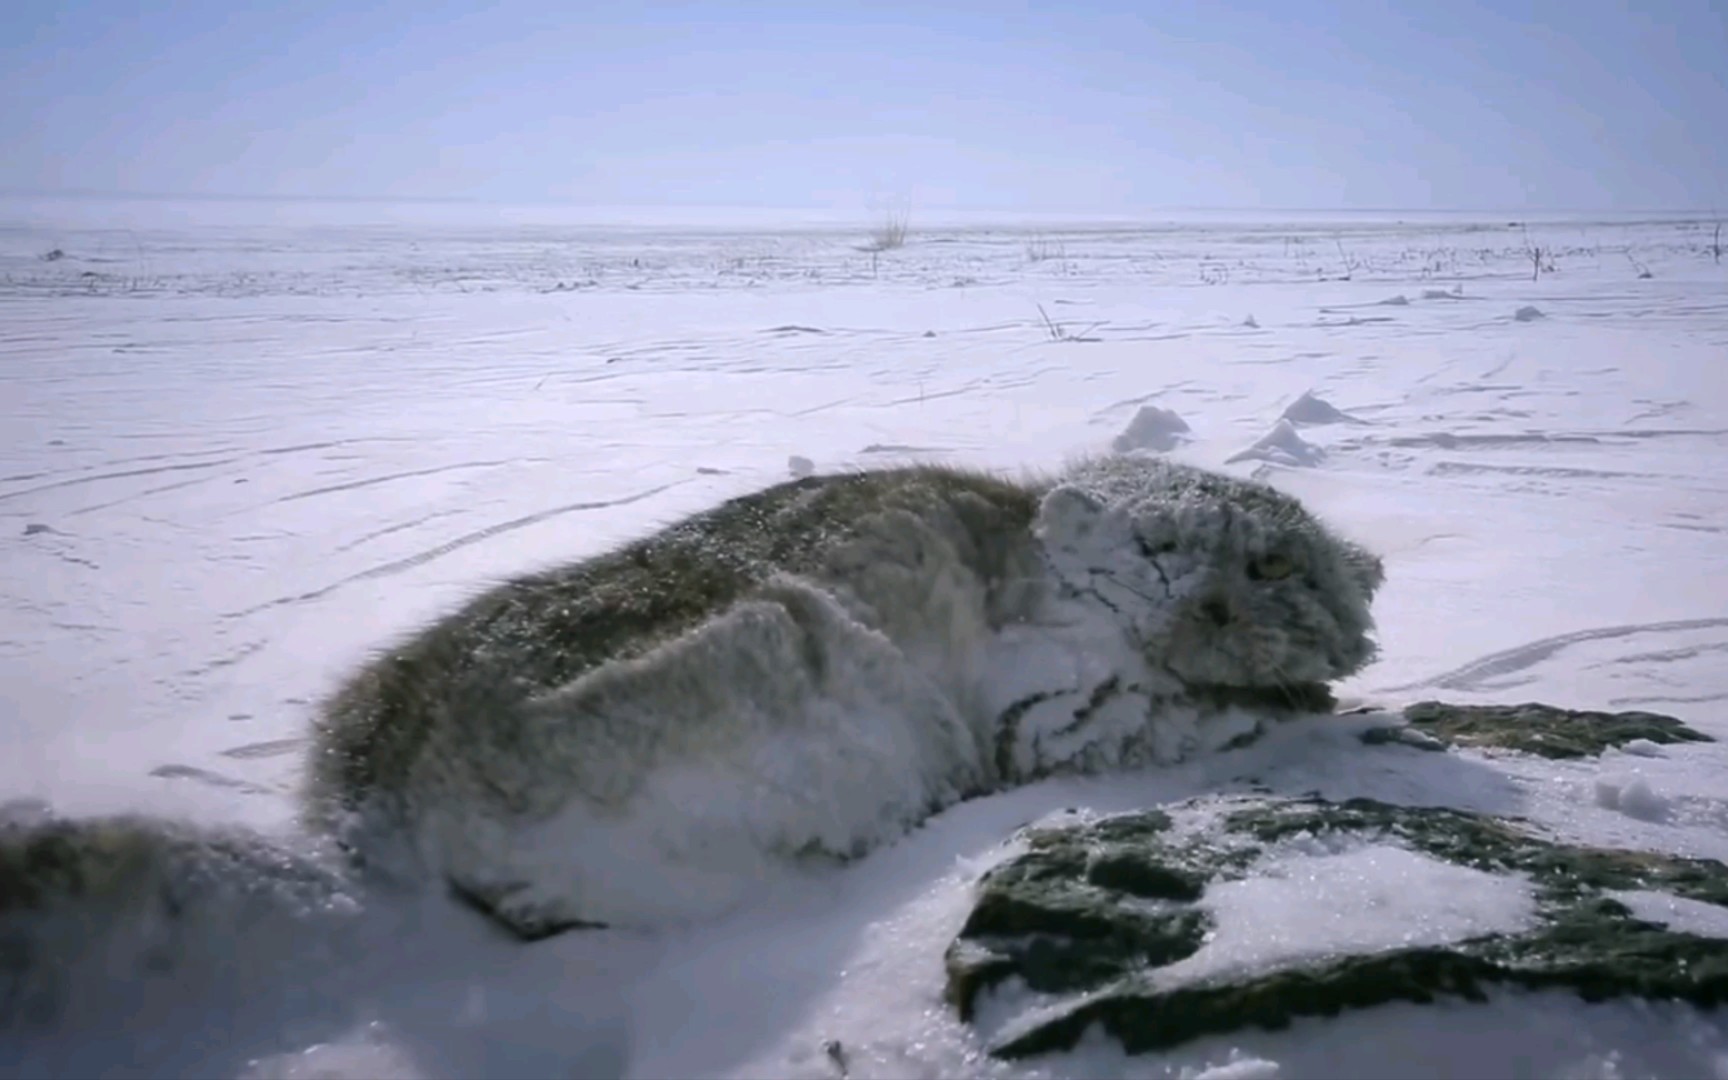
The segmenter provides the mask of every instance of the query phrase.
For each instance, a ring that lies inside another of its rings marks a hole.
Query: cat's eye
[[[1169,553],[1175,550],[1176,546],[1173,542],[1167,541],[1155,544],[1148,541],[1144,537],[1135,536],[1136,541],[1140,554],[1147,559],[1154,559],[1158,556]]]
[[[1273,581],[1281,580],[1290,576],[1295,568],[1293,561],[1283,554],[1272,553],[1252,559],[1248,566],[1248,574],[1251,579]]]

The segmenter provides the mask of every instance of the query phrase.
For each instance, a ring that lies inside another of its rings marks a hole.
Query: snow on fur
[[[751,895],[793,860],[852,858],[875,849],[959,799],[1054,773],[1174,762],[1257,729],[1255,717],[1213,699],[1224,690],[1280,693],[1349,676],[1370,656],[1368,601],[1380,577],[1375,559],[1332,535],[1293,500],[1261,485],[1143,456],[1087,460],[1045,485],[1025,486],[933,467],[805,479],[740,498],[614,555],[508,583],[376,660],[332,700],[315,752],[314,797],[363,822],[345,836],[364,855],[403,828],[433,874],[446,876],[464,896],[527,937],[578,924],[641,926],[713,917]],[[604,619],[637,627],[598,653],[587,639]],[[644,566],[661,591],[650,601],[629,581]],[[564,642],[573,660],[545,660],[546,641]]]

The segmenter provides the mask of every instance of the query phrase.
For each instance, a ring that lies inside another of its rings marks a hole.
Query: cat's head
[[[1127,455],[1093,459],[1070,470],[1044,497],[1036,528],[1053,570],[1069,589],[1118,614],[1151,663],[1196,690],[1264,690],[1298,692],[1356,672],[1375,655],[1369,602],[1384,578],[1379,558],[1331,532],[1295,499],[1268,486],[1147,456]]]

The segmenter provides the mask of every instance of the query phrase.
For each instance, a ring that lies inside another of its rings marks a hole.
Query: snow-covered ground
[[[1108,226],[915,223],[905,249],[869,255],[867,228],[538,225],[527,217],[364,224],[327,215],[267,226],[170,207],[0,206],[0,801],[37,799],[76,815],[129,808],[285,829],[309,707],[369,650],[509,574],[596,551],[723,498],[785,478],[799,457],[823,471],[915,459],[1041,469],[1122,438],[1279,485],[1386,558],[1389,581],[1376,602],[1383,658],[1341,689],[1347,699],[1395,706],[1425,697],[1656,709],[1728,738],[1728,268],[1710,256],[1713,222],[1551,217],[1523,224],[1455,217],[1228,219]],[[1559,763],[1470,752],[1365,758],[1350,719],[1289,725],[1257,744],[1175,769],[1045,784],[962,805],[854,867],[801,882],[720,924],[650,936],[574,934],[525,948],[492,940],[463,913],[425,912],[423,932],[388,936],[337,1021],[292,1016],[293,993],[214,1030],[195,995],[138,1030],[18,1048],[24,1071],[266,1076],[839,1075],[825,1042],[838,1040],[851,1075],[1209,1076],[1728,1075],[1728,1022],[1686,1009],[1504,993],[1488,1005],[1396,1006],[1127,1059],[1101,1041],[1069,1055],[1000,1065],[941,1002],[941,954],[965,915],[969,883],[1016,826],[1062,808],[1129,809],[1209,791],[1251,773],[1278,790],[1453,805],[1529,816],[1566,838],[1728,859],[1728,741]],[[1220,955],[1239,963],[1322,942],[1398,940],[1385,903],[1442,937],[1520,920],[1526,894],[1386,848],[1315,855],[1281,879],[1219,896]],[[1532,281],[1532,246],[1552,265]]]

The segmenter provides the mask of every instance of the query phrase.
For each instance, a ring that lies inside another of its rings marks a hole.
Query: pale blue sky
[[[1715,0],[1510,0],[1109,2],[1017,3],[500,3],[193,0],[5,0],[0,14],[0,189],[339,197],[450,197],[509,202],[849,209],[905,201],[920,209],[1117,213],[1182,207],[1369,209],[1704,209],[1728,206],[1728,5]]]

